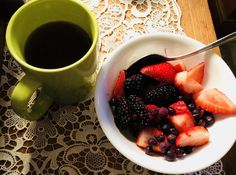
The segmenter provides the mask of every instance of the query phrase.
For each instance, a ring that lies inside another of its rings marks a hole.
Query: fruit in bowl
[[[135,138],[136,145],[144,149],[146,154],[153,155],[156,153],[164,156],[166,160],[173,161],[190,153],[192,148],[203,145],[208,143],[210,135],[206,127],[210,127],[215,121],[214,114],[236,114],[236,106],[229,98],[216,88],[204,90],[201,84],[204,77],[205,62],[201,62],[186,70],[184,63],[173,64],[165,62],[159,62],[161,57],[154,57],[153,55],[141,59],[132,65],[126,70],[121,70],[117,79],[110,102],[111,109],[114,115],[114,121],[119,129],[132,134]],[[151,64],[156,60],[157,63]],[[142,61],[145,58],[146,62]]]
[[[121,153],[132,161],[144,167],[157,172],[173,174],[188,173],[202,169],[214,163],[225,155],[234,143],[236,138],[234,125],[236,124],[235,111],[236,93],[235,95],[236,82],[235,78],[230,70],[223,60],[218,56],[211,52],[204,53],[185,60],[172,62],[159,62],[157,58],[153,58],[152,54],[168,55],[166,56],[181,54],[203,46],[204,45],[188,37],[165,33],[145,35],[131,41],[119,47],[105,62],[101,69],[97,80],[95,96],[95,106],[99,121],[104,132],[110,141]],[[140,60],[147,60],[145,64]]]

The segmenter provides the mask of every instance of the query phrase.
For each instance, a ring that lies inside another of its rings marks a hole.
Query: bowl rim
[[[132,39],[125,43],[124,43],[114,50],[108,57],[103,64],[99,72],[97,79],[95,91],[95,107],[97,114],[99,122],[103,131],[108,139],[111,143],[120,153],[133,162],[143,167],[156,172],[172,174],[179,174],[190,173],[198,171],[208,167],[213,164],[217,162],[219,160],[228,152],[235,142],[236,138],[236,134],[232,143],[232,144],[227,145],[226,149],[219,155],[217,160],[213,159],[207,160],[207,164],[193,168],[184,170],[173,170],[172,168],[166,169],[159,169],[147,166],[146,165],[146,164],[141,162],[137,162],[137,160],[135,156],[131,156],[129,152],[127,150],[121,149],[119,147],[120,142],[116,139],[114,139],[114,132],[110,132],[109,128],[107,128],[107,125],[102,121],[102,117],[99,116],[103,116],[106,109],[100,107],[99,103],[100,103],[102,99],[101,94],[99,94],[100,90],[102,87],[101,81],[99,80],[103,79],[106,72],[103,67],[108,67],[112,65],[113,61],[112,57],[116,57],[116,55],[120,53],[124,49],[131,46],[132,45],[143,40],[147,40],[154,37],[158,38],[159,37],[167,37],[170,39],[175,39],[186,40],[182,42],[190,43],[195,46],[196,46],[200,47],[205,45],[204,44],[194,39],[184,35],[181,35],[169,33],[165,33],[159,32],[161,33],[149,34],[145,34]],[[220,58],[218,55],[211,51],[209,53]],[[114,129],[119,131],[116,127]],[[231,71],[232,75],[234,74]]]

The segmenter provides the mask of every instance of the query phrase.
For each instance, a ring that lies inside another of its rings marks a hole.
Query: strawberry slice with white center
[[[122,96],[124,96],[124,92],[123,87],[125,79],[125,72],[126,71],[122,70],[119,75],[115,85],[115,87],[113,91],[113,97]]]
[[[147,128],[142,130],[141,130],[136,140],[136,145],[142,148],[146,148],[148,146],[148,142],[150,138],[155,138],[153,137],[163,135],[163,132],[162,131],[157,129],[158,128]],[[154,151],[159,152],[161,152],[161,150],[159,146],[157,145],[156,145],[152,147]]]
[[[179,134],[176,139],[176,146],[180,147],[191,146],[200,146],[205,144],[209,142],[209,133],[207,129],[201,126],[195,126]]]
[[[171,64],[164,62],[165,63],[160,63],[148,66],[143,67],[140,71],[143,74],[150,77],[162,82],[164,82],[168,84],[171,84],[173,81],[176,73],[174,68]]]
[[[196,93],[202,90],[202,88],[201,84],[197,82],[197,81],[193,79],[188,76],[188,72],[186,71],[182,71],[184,72],[180,72],[176,74],[174,81],[175,86],[185,93],[191,94],[192,93]]]
[[[194,79],[196,81],[201,84],[204,76],[204,72],[205,64],[206,63],[202,62],[193,67],[188,71],[188,76],[190,79]]]
[[[194,126],[194,121],[192,115],[188,113],[182,113],[184,114],[179,114],[171,116],[169,116],[169,118],[174,127],[180,132],[184,131]]]
[[[184,101],[178,101],[174,103],[169,106],[175,110],[175,115],[171,116],[172,115],[169,115],[169,119],[175,128],[180,132],[184,131],[194,126],[194,120],[191,113],[188,108]]]
[[[194,97],[196,105],[201,106],[201,108],[207,111],[217,114],[236,114],[236,105],[223,93],[217,89],[215,88],[210,89],[204,90],[194,95]]]

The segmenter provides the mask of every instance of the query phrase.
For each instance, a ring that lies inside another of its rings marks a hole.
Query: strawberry
[[[189,113],[181,113],[183,114],[178,114],[171,116],[169,116],[169,118],[174,127],[180,132],[184,131],[194,126],[194,121],[192,115]]]
[[[195,80],[188,76],[188,72],[186,71],[181,72],[177,73],[174,79],[174,83],[176,87],[182,91],[182,92],[190,94],[191,93],[196,93],[202,90],[202,87],[200,83],[199,83]]]
[[[153,78],[159,81],[164,82],[168,84],[171,84],[173,81],[176,73],[174,68],[171,64],[167,63],[160,63],[152,65],[143,67],[140,71],[143,74]]]
[[[125,71],[123,70],[121,71],[120,72],[120,73],[116,82],[115,87],[113,91],[113,97],[122,96],[124,96],[123,85],[124,85],[125,77]]]
[[[183,62],[179,62],[173,65],[176,72],[176,73],[184,71],[186,71],[186,68]]]
[[[177,114],[181,114],[188,113],[190,114],[190,112],[185,102],[180,100],[181,101],[178,101],[170,105],[171,108],[175,109],[175,113]]]
[[[207,129],[201,126],[196,126],[191,128],[179,134],[176,139],[176,146],[180,147],[191,146],[200,146],[205,144],[208,143],[209,139],[209,133]]]
[[[148,141],[150,138],[154,138],[156,136],[163,135],[163,132],[155,128],[146,128],[148,129],[144,129],[140,131],[136,140],[136,145],[142,148],[146,148],[148,145]],[[156,146],[153,146],[153,150],[157,152],[160,152],[160,149],[158,145],[154,145]]]
[[[188,77],[192,79],[193,79],[199,83],[201,83],[203,79],[204,73],[205,64],[206,63],[202,62],[197,65],[191,68],[188,72]]]
[[[210,89],[204,90],[194,95],[194,97],[196,105],[201,106],[201,108],[207,111],[218,114],[236,114],[236,106],[227,96],[217,89],[215,88]]]

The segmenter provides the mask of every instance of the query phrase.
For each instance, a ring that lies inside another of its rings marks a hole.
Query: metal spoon
[[[127,70],[127,75],[129,76],[133,74],[139,73],[139,71],[142,67],[150,65],[155,64],[166,61],[172,61],[179,60],[192,57],[192,56],[196,55],[213,48],[224,44],[232,41],[236,40],[236,32],[234,32],[221,38],[209,44],[208,45],[196,50],[189,53],[177,56],[168,57],[161,55],[156,54],[152,54],[145,56],[131,65]]]
[[[186,54],[181,55],[177,56],[165,57],[163,56],[162,60],[165,61],[172,61],[179,60],[193,56],[201,53],[211,49],[215,47],[220,46],[229,42],[231,42],[235,40],[236,40],[236,32],[234,32],[232,33],[227,35],[207,45],[201,48]],[[157,54],[152,54],[155,55]]]

